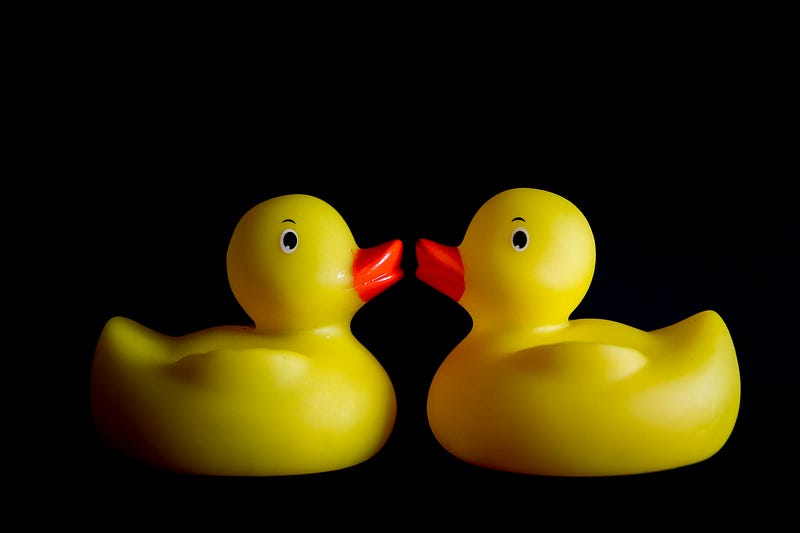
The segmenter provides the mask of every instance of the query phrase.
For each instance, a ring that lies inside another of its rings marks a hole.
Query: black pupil
[[[518,249],[521,249],[525,247],[527,243],[527,235],[522,231],[516,231],[513,236],[512,239],[513,246]]]
[[[297,235],[292,232],[286,232],[283,237],[283,244],[285,248],[290,249],[294,249],[297,245]]]

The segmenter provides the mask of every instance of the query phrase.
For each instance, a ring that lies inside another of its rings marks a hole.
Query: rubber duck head
[[[361,306],[401,279],[404,273],[400,267],[402,241],[395,240],[370,248],[359,248],[350,229],[338,211],[321,199],[306,194],[290,194],[269,199],[251,208],[239,221],[232,234],[227,253],[227,264],[229,283],[238,302],[254,322],[255,328],[266,332],[308,330],[348,323]]]
[[[533,188],[516,188],[497,193],[480,207],[470,222],[460,245],[450,246],[419,238],[416,244],[418,266],[416,274],[419,279],[460,303],[470,315],[476,328],[498,326],[548,327],[565,324],[588,290],[595,267],[595,242],[588,221],[573,203],[554,193]]]

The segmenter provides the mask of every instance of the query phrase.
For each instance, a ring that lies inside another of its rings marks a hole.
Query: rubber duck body
[[[269,199],[248,211],[235,227],[227,252],[228,276],[234,295],[255,324],[251,326],[219,326],[177,337],[164,335],[122,316],[110,319],[100,334],[91,367],[91,407],[97,430],[111,445],[143,462],[165,469],[194,474],[236,476],[265,476],[304,474],[341,469],[363,462],[382,449],[394,426],[397,402],[391,380],[378,360],[350,333],[350,320],[362,305],[401,279],[402,241],[396,240],[372,248],[359,249],[345,221],[330,205],[313,196],[294,194]]]
[[[559,195],[539,189],[509,189],[490,198],[475,214],[459,246],[448,246],[420,238],[416,244],[418,278],[459,302],[472,317],[472,329],[441,363],[430,384],[427,405],[428,422],[436,439],[446,450],[463,461],[487,468],[527,474],[558,476],[603,476],[635,474],[670,469],[702,461],[720,450],[733,430],[740,403],[740,377],[734,345],[726,325],[717,313],[708,309],[663,328],[648,332],[604,319],[568,319],[588,290],[595,266],[595,242],[587,220],[573,204]]]

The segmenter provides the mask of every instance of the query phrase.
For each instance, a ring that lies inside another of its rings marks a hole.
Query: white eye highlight
[[[521,227],[517,227],[512,231],[511,236],[511,244],[514,249],[515,250],[520,252],[526,249],[529,243],[529,236],[528,232],[525,228]]]
[[[280,246],[284,253],[289,254],[293,253],[297,248],[299,243],[299,239],[296,231],[290,228],[283,231],[280,237]]]

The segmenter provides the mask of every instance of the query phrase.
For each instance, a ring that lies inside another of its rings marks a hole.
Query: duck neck
[[[569,323],[568,317],[562,320],[552,320],[539,322],[528,320],[494,320],[474,319],[472,331],[477,334],[499,336],[507,334],[512,335],[525,334],[523,335],[538,334],[546,334],[555,331],[561,330],[567,327]]]
[[[289,337],[298,336],[305,336],[309,335],[323,337],[337,337],[349,334],[350,331],[348,323],[334,323],[300,327],[287,327],[285,324],[278,327],[272,324],[255,323],[254,332],[259,335],[274,337],[279,336]]]

